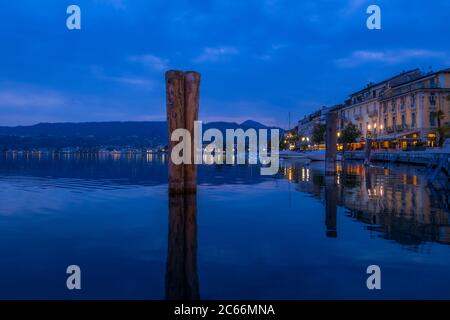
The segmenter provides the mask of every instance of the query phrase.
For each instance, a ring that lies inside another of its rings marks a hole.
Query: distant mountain
[[[245,130],[252,128],[256,130],[263,129],[278,129],[282,130],[282,129],[274,127],[269,127],[258,122],[250,120],[246,120],[248,121],[245,121],[240,124],[233,122],[213,122],[207,123],[203,125],[204,131],[210,128],[214,128],[219,130],[224,133],[226,129],[234,129],[234,130],[239,128]]]
[[[247,120],[240,124],[241,127],[245,127],[257,129],[267,129],[268,127],[256,121],[251,120]]]
[[[13,149],[54,148],[73,147],[92,148],[102,146],[116,146],[118,147],[129,146],[138,148],[143,147],[151,147],[167,144],[167,125],[165,121],[153,121],[137,122],[129,121],[127,122],[97,122],[75,123],[40,123],[32,126],[0,127],[0,150]],[[242,128],[244,131],[250,128],[259,129],[272,129],[256,121],[248,120],[240,124],[229,122],[212,122],[203,124],[203,131],[212,128],[220,129],[224,134],[226,129],[235,129]]]
[[[41,123],[30,126],[0,127],[0,135],[35,136],[52,136],[65,137],[94,136],[99,137],[122,136],[135,136],[148,137],[150,136],[162,138],[167,135],[167,127],[165,121],[137,122],[96,122],[74,123]]]

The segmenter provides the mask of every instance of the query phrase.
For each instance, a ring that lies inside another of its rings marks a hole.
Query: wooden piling
[[[196,193],[197,187],[197,181],[196,164],[195,166],[194,161],[196,150],[196,144],[194,132],[194,122],[198,120],[200,85],[201,76],[198,72],[190,71],[185,73],[184,89],[185,99],[184,98],[185,104],[184,108],[185,116],[185,128],[190,132],[191,142],[191,163],[184,166],[184,193]]]
[[[336,111],[331,111],[326,114],[326,143],[325,166],[325,175],[334,175],[336,171],[336,159],[337,149],[336,145],[337,141],[337,127],[338,115]]]
[[[180,194],[184,192],[184,165],[177,165],[172,162],[170,158],[172,150],[172,148],[178,143],[171,141],[171,135],[174,130],[185,127],[185,114],[184,107],[185,103],[184,75],[182,71],[171,70],[166,72],[166,97],[167,119],[169,146],[169,165],[168,163],[169,171],[169,194]]]

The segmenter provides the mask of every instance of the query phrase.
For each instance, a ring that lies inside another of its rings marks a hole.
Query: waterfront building
[[[375,84],[370,84],[365,88],[350,95],[350,98],[340,110],[338,130],[341,130],[347,123],[352,122],[361,130],[361,142],[370,137],[379,143],[380,147],[400,147],[404,148],[422,142],[431,147],[436,146],[439,138],[439,127],[450,127],[450,69],[441,70],[436,72],[423,73],[418,68],[410,71],[403,72],[391,78]]]
[[[323,106],[321,109],[306,116],[298,122],[298,128],[297,135],[299,139],[299,144],[310,146],[314,128],[316,125],[321,124],[325,125],[326,115],[333,107],[329,107]]]

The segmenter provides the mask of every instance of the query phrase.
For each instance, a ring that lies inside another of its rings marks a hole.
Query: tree
[[[343,149],[345,153],[348,143],[353,143],[357,141],[357,140],[361,135],[361,133],[357,126],[352,123],[348,123],[341,132],[339,137],[338,142],[343,144],[344,145]]]
[[[312,142],[318,144],[324,143],[325,139],[325,136],[326,128],[325,124],[317,123],[314,126],[311,139]]]
[[[439,147],[442,147],[443,144],[445,139],[445,128],[442,127],[442,119],[444,119],[444,112],[441,110],[439,110],[435,112],[431,112],[431,116],[435,118],[436,118],[437,122],[438,140],[437,142]]]

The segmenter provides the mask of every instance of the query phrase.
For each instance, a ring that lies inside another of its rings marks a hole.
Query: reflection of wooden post
[[[171,70],[166,73],[166,94],[167,116],[169,147],[169,194],[179,194],[183,192],[184,188],[184,170],[183,165],[175,165],[170,158],[172,149],[178,142],[171,142],[171,135],[174,130],[185,127],[185,119],[184,102],[185,98],[184,91],[184,72]]]
[[[166,268],[166,283],[165,287],[166,291],[165,295],[167,300],[199,300],[199,290],[197,268],[197,233],[196,210],[196,195],[179,195],[170,195],[169,200],[169,223],[168,252]]]
[[[166,299],[173,300],[184,298],[184,234],[185,230],[184,225],[184,196],[174,194],[169,196],[169,222],[168,245],[168,252],[166,266],[166,277],[165,279]]]
[[[196,165],[194,163],[195,153],[197,152],[196,147],[196,142],[194,139],[194,122],[198,120],[199,103],[200,85],[200,74],[196,72],[185,72],[185,109],[184,107],[185,114],[185,128],[190,132],[191,140],[191,164],[186,164],[184,170],[184,183],[185,193],[196,193],[197,185]]]
[[[364,174],[365,184],[366,190],[371,190],[372,188],[372,181],[370,172],[370,168],[369,167],[365,167],[364,170]]]
[[[325,166],[325,175],[334,175],[336,170],[336,157],[337,149],[336,145],[337,141],[337,112],[330,111],[326,115],[326,143]]]
[[[197,269],[197,209],[196,194],[187,194],[184,199],[185,207],[185,218],[184,222],[185,226],[184,238],[185,242],[185,272],[186,294],[186,298],[195,300],[199,299],[199,283]]]
[[[337,237],[337,211],[338,193],[338,189],[335,182],[335,178],[328,175],[325,179],[325,213],[326,233],[327,237]]]
[[[371,152],[372,144],[372,140],[371,138],[367,138],[366,140],[365,149],[365,156],[364,163],[365,165],[369,165],[370,163]]]

